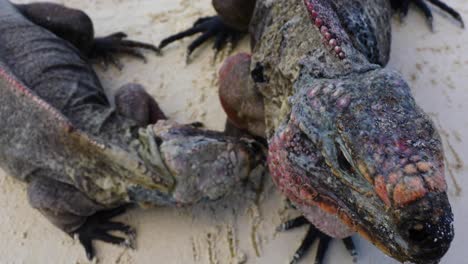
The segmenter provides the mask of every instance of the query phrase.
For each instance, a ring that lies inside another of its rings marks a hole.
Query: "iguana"
[[[432,14],[425,0],[258,0],[214,0],[213,5],[219,16],[198,19],[192,28],[163,40],[159,46],[161,48],[178,39],[198,33],[203,33],[188,47],[188,54],[212,36],[216,37],[214,46],[217,50],[228,40],[235,39],[232,34],[249,30],[253,55],[239,54],[228,59],[220,70],[220,98],[229,120],[228,125],[268,139],[269,147],[268,167],[273,180],[282,192],[305,216],[286,223],[280,229],[287,229],[308,223],[312,224],[302,244],[291,263],[297,262],[315,239],[320,239],[316,262],[321,262],[331,237],[344,239],[346,246],[354,253],[351,236],[356,231],[394,259],[419,263],[437,263],[447,251],[454,236],[453,216],[446,192],[443,151],[439,135],[430,119],[416,104],[407,84],[397,72],[384,68],[388,61],[390,52],[392,7],[406,15],[410,2],[415,4],[425,13],[432,26]],[[456,11],[439,0],[428,0],[447,12],[463,26],[463,21]]]
[[[55,225],[72,236],[76,235],[85,248],[88,258],[95,256],[91,241],[96,239],[115,244],[126,244],[130,238],[111,235],[110,231],[120,231],[129,236],[134,234],[132,228],[120,222],[114,222],[109,219],[125,211],[123,206],[129,204],[170,206],[190,205],[201,200],[214,200],[220,198],[235,186],[254,174],[262,173],[265,160],[264,147],[251,139],[228,137],[221,133],[204,129],[198,124],[181,125],[167,120],[154,99],[138,84],[125,85],[116,94],[116,108],[111,106],[99,80],[89,62],[93,58],[100,58],[119,65],[115,55],[121,53],[144,58],[139,48],[157,51],[155,46],[125,39],[125,33],[118,33],[102,38],[94,38],[92,21],[84,12],[51,3],[40,3],[15,5],[6,0],[0,0],[0,119],[3,123],[0,129],[0,164],[10,175],[28,183],[27,191],[30,204],[41,212]]]

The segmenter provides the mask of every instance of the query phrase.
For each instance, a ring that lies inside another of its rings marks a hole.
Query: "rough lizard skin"
[[[330,236],[343,238],[357,231],[386,253],[399,261],[411,261],[415,263],[437,263],[448,249],[454,235],[453,216],[446,192],[443,151],[439,135],[430,119],[416,104],[407,84],[397,72],[383,68],[389,58],[391,35],[390,21],[392,10],[388,0],[327,1],[323,0],[274,0],[270,1],[257,1],[250,25],[253,52],[250,65],[251,81],[239,80],[238,84],[255,83],[248,91],[258,91],[263,97],[265,123],[242,124],[243,128],[265,126],[269,145],[268,166],[273,179],[279,188],[312,223]],[[233,123],[251,118],[237,115],[246,111],[240,107],[231,107],[230,98],[221,94],[223,105]],[[226,72],[226,67],[237,69],[233,61],[244,64],[245,54],[230,58],[220,73],[226,79],[236,76],[238,71]],[[221,79],[221,90],[236,84],[233,80],[225,83]],[[238,86],[237,95],[247,88]],[[317,206],[323,211],[317,216]]]
[[[129,203],[144,205],[189,205],[205,199],[212,200],[219,199],[247,178],[263,171],[264,152],[258,144],[249,139],[239,139],[191,125],[183,125],[164,120],[164,115],[153,100],[139,88],[132,85],[117,95],[118,111],[112,108],[94,71],[85,56],[92,44],[84,42],[93,40],[92,23],[84,13],[54,4],[40,4],[16,6],[5,0],[0,0],[0,120],[0,165],[11,175],[28,183],[28,194],[31,205],[41,211],[57,226],[69,233],[79,230],[94,213]],[[138,105],[148,107],[154,115],[136,119],[141,109],[132,109],[140,98],[149,100]],[[128,91],[144,96],[131,97]],[[132,101],[125,106],[120,101]],[[92,252],[87,249],[88,256],[92,258]],[[69,41],[62,38],[70,37]]]

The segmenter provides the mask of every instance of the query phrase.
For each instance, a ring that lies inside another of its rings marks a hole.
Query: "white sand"
[[[183,209],[161,208],[146,210],[135,210],[120,218],[138,229],[138,250],[130,250],[97,242],[98,256],[102,263],[204,263],[241,263],[246,259],[248,263],[287,263],[304,233],[304,229],[282,234],[275,234],[275,227],[283,220],[295,215],[294,211],[285,209],[284,201],[268,183],[257,207],[254,201],[256,197],[233,198],[210,204]],[[468,34],[441,16],[439,12],[435,13],[435,34],[430,33],[420,13],[412,11],[404,26],[395,21],[393,51],[390,66],[403,72],[412,87],[417,100],[422,107],[431,114],[442,132],[447,158],[449,193],[455,215],[455,240],[442,263],[467,263],[468,225],[468,210],[463,208],[468,202],[467,190],[468,174],[463,162],[468,156],[468,149],[464,147],[468,130],[468,90],[465,86],[468,82]],[[170,118],[183,122],[202,121],[210,128],[222,129],[225,117],[218,102],[216,84],[216,73],[222,58],[213,63],[213,53],[208,45],[193,55],[194,63],[185,65],[185,48],[189,42],[185,40],[169,47],[161,58],[148,54],[149,63],[145,64],[131,59],[124,59],[125,68],[122,72],[112,69],[99,73],[105,86],[110,92],[128,81],[137,81],[145,85],[156,98]],[[54,227],[36,211],[30,208],[27,202],[24,184],[8,177],[2,172],[0,176],[0,263],[87,263],[83,249],[65,234]],[[214,13],[208,0],[197,1],[185,0],[129,0],[125,1],[109,0],[92,1],[67,0],[58,2],[84,9],[93,18],[99,35],[122,31],[139,40],[158,43],[163,37],[186,28],[198,17]],[[359,263],[396,263],[362,239],[356,237],[359,251]],[[327,263],[352,263],[341,243],[334,241],[327,256]],[[468,3],[463,0],[445,0],[464,14],[468,20]],[[236,51],[248,50],[247,38]],[[313,252],[301,263],[313,263]],[[452,176],[462,189],[458,192]]]

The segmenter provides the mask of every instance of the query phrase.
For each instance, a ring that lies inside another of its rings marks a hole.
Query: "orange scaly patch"
[[[403,206],[408,204],[424,196],[428,192],[424,187],[422,179],[419,177],[413,176],[415,177],[405,177],[401,182],[397,184],[394,190],[393,197],[394,202],[398,206]]]
[[[375,190],[377,194],[380,198],[386,205],[388,207],[392,206],[388,195],[385,179],[382,175],[378,175],[375,179]]]

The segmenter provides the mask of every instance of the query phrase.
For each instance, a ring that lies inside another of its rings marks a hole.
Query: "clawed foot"
[[[131,56],[142,60],[146,63],[146,58],[143,54],[139,49],[155,51],[158,55],[160,51],[156,46],[149,44],[141,42],[134,41],[126,39],[127,35],[122,32],[118,32],[108,36],[95,39],[93,48],[89,55],[90,59],[98,59],[102,60],[104,66],[106,69],[110,63],[116,66],[120,71],[123,67],[120,62],[115,56],[117,54],[122,54]]]
[[[80,242],[83,246],[86,252],[87,258],[90,260],[94,259],[95,253],[92,243],[93,240],[98,240],[113,244],[122,245],[127,247],[134,248],[134,242],[136,235],[135,230],[129,226],[119,222],[110,221],[110,219],[124,213],[126,209],[125,206],[110,210],[99,212],[94,215],[89,217],[83,225],[71,235],[77,234]],[[125,234],[126,238],[116,236],[109,234],[113,231],[118,231]]]
[[[196,128],[203,128],[206,126],[201,122],[197,122],[199,121],[190,123],[190,125]]]
[[[408,13],[410,3],[415,4],[424,14],[426,18],[431,31],[433,31],[433,17],[432,12],[427,2],[429,2],[433,5],[438,7],[443,11],[447,13],[457,21],[459,22],[462,28],[464,28],[464,22],[460,14],[454,9],[443,2],[439,0],[391,0],[392,6],[400,12],[400,17],[403,19]]]
[[[296,251],[290,263],[290,264],[294,264],[298,263],[301,258],[306,254],[316,240],[318,240],[318,247],[316,256],[314,264],[321,264],[323,261],[330,242],[332,238],[329,236],[323,233],[312,225],[305,217],[301,216],[284,223],[277,228],[278,231],[285,231],[293,229],[301,226],[308,225],[309,227],[305,237],[302,242],[300,246]],[[356,261],[357,252],[351,237],[343,239],[345,246],[353,258],[353,261]]]
[[[209,39],[213,37],[215,38],[213,48],[217,54],[227,43],[231,43],[234,47],[242,33],[226,25],[222,22],[221,18],[217,16],[211,17],[206,17],[198,19],[194,24],[192,28],[169,37],[161,41],[159,48],[161,49],[173,42],[198,33],[203,33],[199,37],[194,40],[188,47],[188,51],[187,58],[191,55],[194,50]]]

